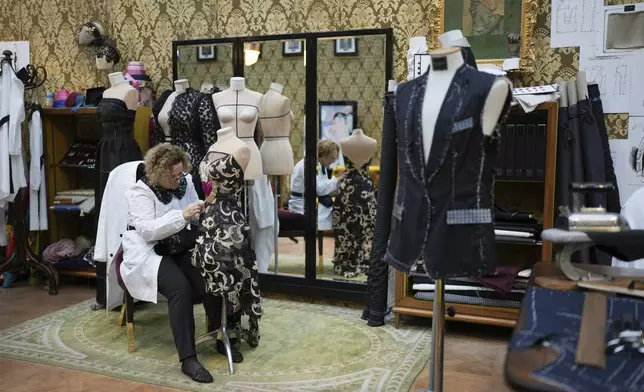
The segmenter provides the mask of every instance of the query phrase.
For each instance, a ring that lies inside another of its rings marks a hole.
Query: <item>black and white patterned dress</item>
[[[350,159],[345,156],[344,159],[347,175],[340,185],[334,200],[332,217],[335,241],[333,264],[335,273],[348,278],[354,277],[364,272],[368,269],[374,231],[376,211],[376,202],[373,184],[368,170],[369,162],[357,168]]]
[[[207,293],[223,297],[227,300],[233,315],[228,324],[232,329],[238,328],[242,330],[251,346],[256,346],[259,339],[259,320],[263,312],[256,259],[255,254],[251,246],[251,231],[242,207],[244,173],[238,162],[230,154],[210,152],[205,159],[206,165],[205,170],[212,185],[212,192],[206,199],[205,209],[200,218],[199,234],[192,257],[192,264],[199,268],[205,280]],[[248,328],[241,327],[242,316],[248,316]]]

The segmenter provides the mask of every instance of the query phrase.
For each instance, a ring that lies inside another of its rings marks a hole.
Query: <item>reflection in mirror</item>
[[[294,41],[277,41],[248,42],[244,44],[245,67],[244,72],[247,88],[265,94],[260,107],[259,131],[255,136],[262,158],[263,172],[267,175],[273,191],[274,211],[279,221],[279,234],[275,241],[273,254],[268,269],[268,273],[304,276],[305,266],[305,241],[306,223],[304,215],[304,164],[302,160],[304,149],[304,117],[306,88],[304,56],[305,42],[300,40]]]
[[[318,119],[319,129],[317,186],[318,226],[318,264],[317,277],[323,279],[346,280],[356,282],[365,282],[368,268],[376,214],[375,181],[378,175],[379,150],[382,128],[382,98],[386,84],[386,35],[369,35],[318,40]]]
[[[232,59],[233,47],[232,43],[223,43],[219,44],[193,45],[180,45],[177,49],[177,79],[188,79],[191,87],[202,92],[211,92],[216,87],[222,90],[227,88],[230,79],[233,75],[233,64]]]

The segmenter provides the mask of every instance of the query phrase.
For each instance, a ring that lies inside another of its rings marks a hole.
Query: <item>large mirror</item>
[[[212,91],[216,88],[222,90],[227,88],[230,78],[234,75],[233,60],[233,43],[208,43],[206,44],[190,44],[177,46],[175,54],[176,58],[174,66],[176,74],[175,80],[182,79],[187,79],[191,87],[196,90],[203,91]]]

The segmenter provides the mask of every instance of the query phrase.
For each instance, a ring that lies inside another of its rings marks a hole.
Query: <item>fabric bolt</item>
[[[140,161],[143,157],[140,149],[133,137],[133,128],[135,119],[136,111],[128,109],[124,101],[113,98],[103,98],[100,102],[97,108],[97,114],[102,125],[102,129],[103,135],[97,147],[96,162],[97,181],[95,193],[95,204],[98,208],[99,215],[104,191],[111,171],[118,166],[124,163],[134,161]]]
[[[582,149],[581,133],[582,131],[579,120],[579,109],[576,102],[569,102],[568,110],[570,121],[570,133],[567,140],[571,149],[570,159],[571,173],[571,182],[579,183],[584,181],[585,177],[584,156]],[[581,203],[583,206],[585,198],[571,194],[571,202],[573,206]]]
[[[584,182],[606,183],[605,152],[597,123],[594,116],[591,104],[587,96],[580,99],[577,104],[580,129],[582,151],[584,168]],[[601,206],[606,207],[607,203],[607,194],[598,192],[592,192],[586,196],[587,205],[594,207]],[[597,159],[601,157],[605,159]]]
[[[248,316],[248,327],[231,325],[249,333],[251,339],[259,341],[259,321],[263,312],[261,302],[258,270],[255,253],[252,247],[252,236],[242,204],[244,180],[244,172],[232,154],[214,152],[210,152],[205,159],[205,170],[213,186],[213,190],[206,199],[205,209],[200,218],[199,234],[192,255],[192,264],[199,269],[206,282],[206,295],[224,297],[235,316],[234,320],[239,323],[242,315]]]
[[[474,277],[474,279],[482,283],[486,286],[505,293],[510,292],[513,288],[514,282],[519,273],[523,268],[519,266],[496,266],[494,273],[488,276]]]
[[[492,211],[494,204],[494,163],[498,150],[499,128],[506,120],[512,96],[508,93],[496,128],[491,136],[483,135],[481,120],[486,98],[497,78],[464,64],[457,69],[447,92],[438,116],[428,161],[424,159],[422,135],[422,107],[427,85],[428,74],[398,86],[395,101],[397,124],[401,125],[397,133],[399,179],[396,197],[392,210],[392,224],[385,260],[396,269],[409,273],[418,260],[423,260],[427,273],[435,279],[462,276],[479,276],[491,273],[495,266],[495,239]]]
[[[557,351],[559,355],[553,362],[531,373],[532,377],[544,383],[565,391],[576,392],[639,392],[644,390],[644,363],[641,359],[641,354],[628,350],[606,355],[606,369],[576,364],[576,355],[585,297],[583,292],[564,291],[530,288],[524,299],[525,319],[521,328],[514,333],[509,346],[510,350],[523,349],[545,344]],[[607,296],[606,342],[614,338],[614,325],[626,315],[636,316],[644,314],[644,301],[635,299]]]
[[[369,172],[369,162],[357,168],[349,158],[344,156],[346,176],[340,184],[335,198],[333,202],[332,218],[334,233],[334,255],[333,260],[334,272],[339,275],[348,278],[354,277],[368,270],[369,266],[369,258],[373,239],[376,210],[376,203],[373,185]]]
[[[570,185],[572,181],[572,150],[574,147],[574,137],[572,133],[571,120],[569,116],[568,107],[559,106],[558,117],[557,144],[557,162],[555,196],[557,206],[563,206],[572,207],[572,202],[570,189]]]
[[[397,166],[396,123],[394,107],[394,92],[387,92],[384,98],[383,123],[383,129],[381,141],[380,170],[379,174],[377,207],[369,266],[367,273],[367,292],[363,314],[368,321],[369,326],[383,326],[386,309],[389,268],[388,264],[384,261],[391,223],[391,212],[394,201],[397,175]]]

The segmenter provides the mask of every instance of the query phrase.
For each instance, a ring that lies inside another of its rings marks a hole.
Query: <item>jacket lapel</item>
[[[425,162],[423,150],[422,129],[422,104],[425,93],[427,83],[428,73],[427,72],[420,77],[414,80],[411,95],[407,109],[404,126],[405,141],[406,143],[405,149],[408,160],[411,166],[411,173],[418,183],[423,184],[425,181]]]

